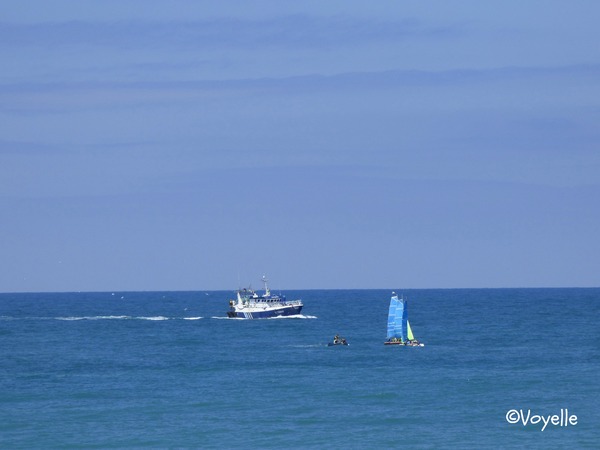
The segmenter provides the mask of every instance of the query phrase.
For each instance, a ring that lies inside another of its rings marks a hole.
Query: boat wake
[[[154,316],[72,316],[70,317],[63,317],[41,318],[32,318],[35,319],[51,319],[65,321],[77,321],[88,320],[92,321],[97,320],[139,320],[154,321],[177,320],[199,320],[204,318],[202,317],[176,317]]]
[[[203,316],[177,317],[157,316],[138,316],[116,315],[99,315],[97,316],[70,316],[48,317],[35,317],[37,316],[22,317],[0,316],[0,321],[17,320],[48,320],[71,321],[88,321],[111,320],[135,320],[156,321],[179,320],[193,321],[205,319]],[[272,320],[293,319],[317,319],[317,316],[298,314],[297,315],[281,316],[265,318],[264,319]],[[258,320],[240,317],[231,318],[226,316],[212,316],[211,319],[220,320]]]
[[[69,317],[56,317],[53,319],[67,321],[92,320],[122,320],[133,319],[129,316],[71,316]]]
[[[296,314],[298,315],[279,316],[267,318],[269,320],[288,319],[317,319],[317,317],[316,316],[312,316],[300,314]]]
[[[170,320],[170,318],[162,316],[153,316],[151,317],[136,317],[136,319],[141,320],[160,321],[166,320]]]
[[[320,348],[327,347],[327,345],[325,344],[309,344],[299,345],[295,344],[297,345],[290,345],[287,347],[296,348]]]

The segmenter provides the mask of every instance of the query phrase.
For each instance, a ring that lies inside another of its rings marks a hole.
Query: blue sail
[[[398,303],[398,298],[395,294],[391,298],[389,308],[387,328],[387,338],[390,339],[396,337],[395,330],[396,310]]]
[[[394,324],[394,333],[393,337],[400,339],[404,342],[408,341],[407,322],[407,307],[406,303],[404,299],[398,300],[396,296],[396,301],[397,303],[395,311]]]

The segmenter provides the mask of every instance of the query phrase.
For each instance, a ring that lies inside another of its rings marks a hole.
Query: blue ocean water
[[[409,318],[416,337],[427,345],[422,348],[384,346],[390,290],[313,290],[285,292],[289,298],[301,297],[305,305],[302,317],[258,320],[225,319],[230,292],[160,292],[0,294],[0,339],[2,362],[0,369],[0,448],[437,448],[597,448],[600,437],[600,289],[469,289],[461,290],[400,290],[408,300]],[[513,409],[535,416],[560,415],[562,410],[577,416],[577,423],[570,426],[508,423],[505,415]],[[335,332],[347,337],[350,347],[326,347]]]

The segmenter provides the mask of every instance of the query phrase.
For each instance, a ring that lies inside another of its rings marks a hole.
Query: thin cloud
[[[4,156],[9,155],[34,155],[32,156],[46,154],[50,151],[54,152],[58,149],[57,146],[31,141],[0,140],[0,155]]]
[[[157,47],[200,48],[210,47],[247,48],[258,46],[277,48],[310,48],[326,46],[345,46],[374,41],[394,41],[419,38],[434,39],[446,39],[466,33],[464,25],[432,25],[415,19],[395,20],[370,20],[345,16],[321,17],[306,15],[291,15],[271,19],[257,20],[228,18],[194,21],[149,22],[145,21],[128,21],[106,22],[78,21],[30,24],[20,24],[0,23],[0,41],[2,46],[77,46],[138,47],[152,45]]]
[[[491,69],[473,69],[440,71],[402,70],[371,72],[353,72],[327,76],[321,75],[263,78],[245,78],[225,80],[135,81],[100,81],[33,83],[12,83],[0,84],[1,111],[23,111],[66,110],[83,107],[112,106],[143,103],[147,104],[180,101],[196,102],[200,99],[209,100],[231,95],[264,93],[298,95],[326,91],[330,93],[359,89],[368,91],[407,87],[469,87],[488,84],[495,85],[512,82],[528,84],[540,80],[554,80],[558,83],[572,84],[576,79],[584,84],[596,84],[600,76],[600,64],[550,67],[511,67]]]

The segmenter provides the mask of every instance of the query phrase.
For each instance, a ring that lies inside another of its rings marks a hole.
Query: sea
[[[396,290],[408,300],[408,316],[415,336],[425,347],[384,346],[391,289],[355,290],[301,290],[282,292],[290,299],[303,299],[303,315],[287,318],[250,320],[226,318],[231,291],[167,292],[0,293],[0,449],[63,448],[226,448],[376,449],[391,448],[600,448],[600,288],[554,288],[550,289],[418,289]],[[346,338],[350,346],[327,347],[336,333]]]

